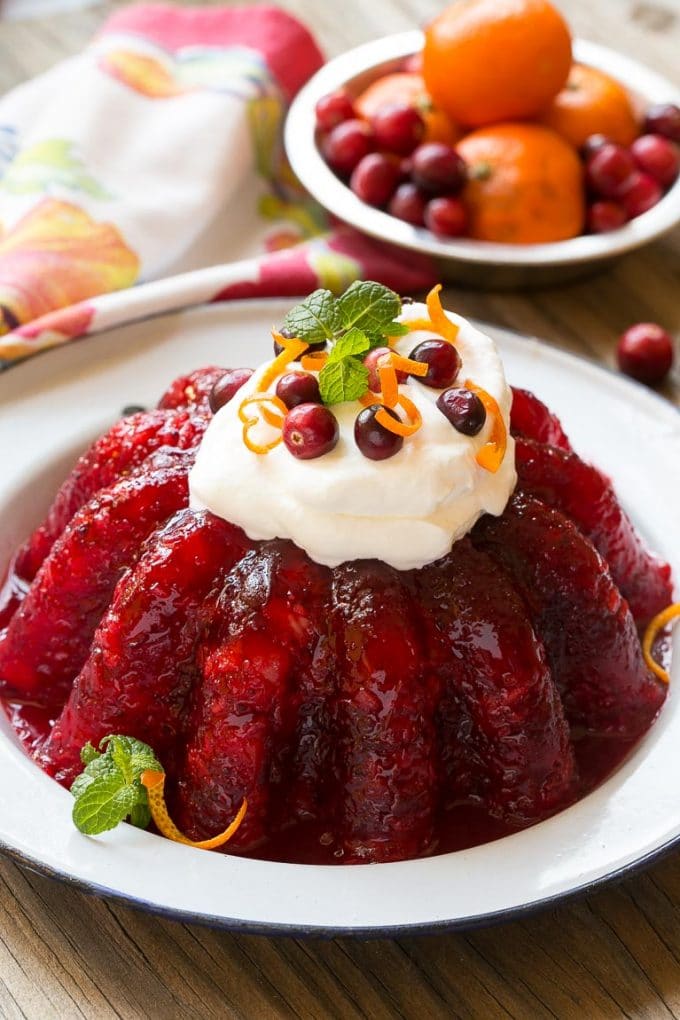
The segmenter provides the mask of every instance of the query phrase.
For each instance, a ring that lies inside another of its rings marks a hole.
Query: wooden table
[[[236,936],[149,917],[118,905],[93,899],[5,862],[0,863],[0,1014],[4,1017],[58,1018],[71,1017],[291,1017],[463,1017],[660,1018],[680,1015],[680,856],[675,854],[640,876],[588,898],[503,927],[458,935],[363,942],[341,939],[328,942]],[[530,294],[448,292],[449,304],[458,310],[544,337],[550,342],[612,365],[615,336],[634,320],[658,320],[677,335],[680,330],[680,230],[629,258],[607,273],[582,283]],[[611,44],[671,76],[678,75],[677,53],[680,42],[680,7],[677,0],[561,0],[576,34]],[[0,88],[5,89],[82,47],[114,2],[35,21],[0,24]],[[284,0],[283,5],[306,19],[331,54],[364,40],[423,22],[442,5],[435,0],[347,0],[340,4],[315,0]],[[680,402],[680,373],[677,369],[666,395]]]

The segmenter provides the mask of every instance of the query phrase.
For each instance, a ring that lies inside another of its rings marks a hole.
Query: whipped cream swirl
[[[265,455],[253,453],[244,445],[238,411],[243,398],[256,392],[267,365],[263,365],[229,403],[218,411],[204,435],[190,478],[191,506],[207,510],[243,528],[250,539],[290,538],[315,561],[332,567],[349,560],[376,558],[402,570],[422,567],[446,554],[453,543],[467,533],[482,514],[501,515],[515,486],[514,441],[509,437],[504,459],[497,473],[488,472],[475,461],[475,455],[488,439],[492,424],[488,415],[483,431],[471,438],[458,432],[435,405],[441,391],[426,387],[413,377],[399,388],[413,400],[422,415],[422,426],[394,456],[381,462],[367,459],[355,445],[353,431],[360,404],[351,401],[332,407],[339,424],[340,438],[334,450],[318,459],[298,460],[282,443]],[[471,379],[496,399],[507,428],[512,397],[494,340],[461,317],[447,312],[448,317],[460,328],[455,344],[463,361],[459,380]],[[433,337],[433,330],[415,330],[397,341],[395,349],[406,357],[422,339]],[[401,322],[429,317],[425,305],[415,303],[403,307]],[[262,424],[261,439],[276,435],[268,425]]]

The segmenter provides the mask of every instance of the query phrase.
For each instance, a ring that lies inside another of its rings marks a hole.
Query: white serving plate
[[[614,232],[597,235],[584,235],[561,242],[521,245],[478,241],[471,239],[442,239],[423,228],[415,227],[361,201],[325,164],[315,141],[315,104],[323,96],[342,87],[355,96],[379,76],[400,69],[403,59],[423,49],[423,34],[419,31],[409,31],[368,42],[333,59],[321,68],[296,96],[287,117],[285,133],[286,152],[293,169],[306,189],[331,213],[365,233],[435,259],[441,276],[488,289],[499,287],[513,288],[558,283],[605,267],[610,261],[651,241],[673,228],[680,220],[680,177],[656,206]],[[575,60],[600,69],[622,83],[632,94],[641,112],[654,103],[680,103],[680,90],[668,80],[638,62],[607,47],[577,38],[573,47]]]
[[[606,783],[577,804],[531,829],[474,849],[411,862],[358,866],[303,866],[249,860],[187,848],[125,825],[97,839],[83,836],[71,825],[71,796],[47,777],[24,755],[3,715],[0,725],[0,850],[20,862],[92,892],[173,917],[250,932],[385,935],[412,928],[431,931],[502,921],[623,874],[657,856],[680,839],[680,798],[676,787],[680,764],[680,702],[673,687],[660,718],[636,751]],[[41,356],[0,375],[0,447],[3,451],[0,481],[0,566],[43,514],[74,456],[130,403],[152,404],[174,375],[210,362],[233,366],[254,364],[271,353],[270,327],[282,318],[291,301],[247,301],[205,307],[126,326]],[[511,382],[534,389],[561,416],[576,448],[612,474],[623,501],[651,544],[680,571],[678,512],[680,501],[680,416],[671,406],[643,388],[580,359],[502,330],[486,327],[498,340]],[[680,682],[677,635],[673,675]]]

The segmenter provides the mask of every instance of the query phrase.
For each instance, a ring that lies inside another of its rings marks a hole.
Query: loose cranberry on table
[[[680,144],[680,107],[674,104],[655,104],[647,111],[644,122],[644,132],[658,134]]]
[[[377,147],[392,153],[409,156],[422,140],[425,132],[425,123],[419,112],[412,106],[404,104],[390,104],[376,111],[371,120]]]
[[[341,175],[350,175],[362,158],[375,148],[374,136],[371,128],[364,120],[352,119],[343,122],[336,126],[324,140],[322,144],[323,155],[330,167],[337,173]]]
[[[621,371],[639,381],[651,385],[661,383],[672,367],[674,351],[672,338],[662,327],[654,323],[639,323],[632,326],[621,335],[617,349],[617,360]]]
[[[356,117],[353,105],[348,95],[344,91],[340,90],[322,97],[317,103],[315,109],[317,126],[319,130],[326,132],[330,131],[339,124]]]
[[[651,175],[637,170],[626,182],[621,189],[618,197],[629,219],[635,218],[648,210],[658,203],[663,193],[660,185]]]
[[[631,152],[638,167],[650,175],[664,188],[669,187],[677,178],[680,167],[680,150],[677,145],[660,135],[652,134],[647,134],[639,137],[631,144]]]
[[[214,385],[209,395],[209,404],[211,412],[214,414],[231,400],[235,394],[250,378],[253,374],[253,370],[249,368],[238,368],[227,371]]]
[[[386,205],[395,191],[400,178],[400,170],[398,164],[388,156],[378,152],[365,155],[355,168],[350,179],[350,188],[361,200],[372,206],[381,207]]]
[[[635,162],[630,151],[622,146],[608,142],[598,148],[588,159],[586,165],[586,178],[591,189],[596,193],[606,198],[618,198],[622,187],[636,171]]]
[[[470,390],[463,388],[451,388],[444,391],[437,400],[437,407],[457,431],[468,436],[475,436],[480,432],[486,422],[486,410],[480,398]]]
[[[391,215],[415,226],[423,226],[426,206],[428,199],[413,182],[406,182],[399,185],[391,199],[388,206],[388,211]]]
[[[387,429],[376,420],[377,413],[384,408],[381,404],[372,404],[360,412],[355,420],[354,435],[356,444],[362,454],[369,459],[376,460],[388,459],[397,453],[403,446],[403,437]],[[393,410],[385,408],[392,417],[399,421],[398,416]]]
[[[589,233],[604,233],[621,228],[628,220],[627,214],[620,204],[612,200],[599,200],[592,203],[587,210],[587,229]]]
[[[412,154],[412,176],[414,183],[431,195],[454,194],[461,190],[466,180],[467,170],[465,162],[455,149],[443,143],[431,142],[419,146]]]
[[[418,381],[432,388],[442,389],[451,386],[455,380],[461,366],[460,356],[456,348],[449,342],[439,339],[429,339],[421,342],[412,350],[409,356],[412,360],[428,365],[428,372],[424,377],[420,377]]]
[[[380,347],[372,350],[365,356],[363,362],[368,370],[368,385],[370,390],[377,393],[381,388],[378,370],[381,365],[381,359],[386,359],[385,363],[388,364],[391,359],[392,352],[389,347]],[[401,370],[396,370],[397,383],[402,383],[406,382],[408,378],[407,373]]]
[[[279,380],[276,387],[276,396],[290,409],[304,403],[322,403],[317,378],[309,373],[301,372],[290,372],[282,376]]]
[[[425,224],[433,233],[445,237],[458,237],[465,234],[468,226],[468,215],[465,205],[458,197],[435,197],[427,203],[424,214]]]
[[[290,452],[299,459],[315,459],[328,453],[336,446],[339,436],[339,428],[337,420],[331,411],[325,406],[314,403],[303,403],[291,409],[286,416],[282,428],[283,441]]]

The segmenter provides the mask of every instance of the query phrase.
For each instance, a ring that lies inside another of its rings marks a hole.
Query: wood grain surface
[[[345,938],[327,942],[236,936],[158,919],[80,893],[0,860],[0,1016],[10,1018],[208,1017],[415,1018],[650,1018],[680,1017],[680,854],[675,854],[639,876],[580,901],[504,926],[463,934],[361,942]],[[680,230],[624,260],[611,270],[581,283],[528,294],[448,291],[449,304],[460,311],[546,338],[549,342],[612,365],[616,335],[633,321],[652,319],[680,334]],[[680,5],[677,0],[560,0],[576,34],[614,46],[679,81]],[[81,48],[116,2],[29,21],[0,23],[0,89],[4,90]],[[285,0],[282,5],[307,20],[330,55],[367,39],[422,23],[443,5],[432,0]],[[680,372],[677,368],[665,395],[680,404]]]

